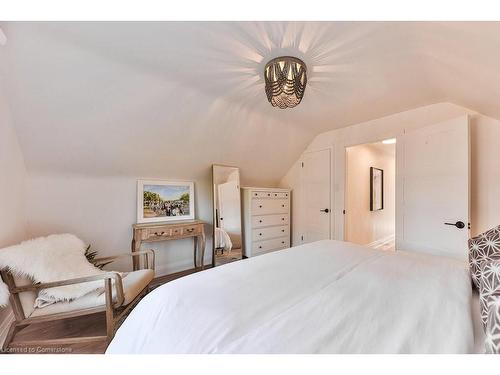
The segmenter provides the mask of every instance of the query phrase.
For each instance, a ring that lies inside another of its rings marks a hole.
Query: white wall
[[[0,81],[0,248],[15,244],[24,239],[26,235],[25,188],[26,171],[23,158],[16,135],[13,128],[12,119],[7,101],[3,93]],[[10,308],[0,309],[0,347],[5,336],[11,317],[11,313]]]
[[[473,116],[470,129],[471,135],[471,216],[472,234],[478,234],[496,225],[500,225],[500,121],[484,116]]]
[[[83,239],[102,255],[110,255],[130,252],[132,236],[132,224],[136,222],[137,177],[129,177],[95,176],[30,174],[28,188],[28,224],[29,232],[32,237],[68,232],[73,233]],[[187,239],[168,242],[149,244],[142,244],[143,248],[155,248],[156,252],[157,275],[175,272],[193,267],[193,239]],[[195,181],[195,213],[196,217],[210,224],[212,220],[211,185],[211,170],[207,170],[206,177]],[[205,256],[205,264],[211,263],[211,225],[206,225],[207,241]],[[130,270],[131,263],[120,265]]]
[[[172,176],[92,176],[37,173],[31,172],[28,177],[27,192],[27,200],[28,232],[31,237],[43,236],[53,233],[73,233],[83,239],[102,255],[110,255],[130,252],[132,236],[132,226],[136,221],[137,178],[160,178],[177,180],[191,180],[185,175],[178,178]],[[157,276],[188,269],[193,267],[193,239],[181,240],[142,244],[142,248],[152,248],[156,250],[156,266]],[[213,218],[212,187],[212,168],[207,168],[204,174],[193,179],[195,183],[195,217],[206,222],[205,229],[207,237],[205,253],[205,264],[212,264],[212,222]],[[117,264],[121,270],[129,270],[132,265],[128,263]],[[244,175],[243,169],[240,173]]]
[[[344,229],[344,218],[342,212],[344,208],[345,163],[345,147],[366,143],[374,142],[402,135],[404,128],[409,129],[425,126],[469,114],[471,127],[471,234],[475,235],[500,223],[500,169],[497,164],[500,159],[500,149],[497,144],[500,137],[500,121],[492,119],[468,109],[451,103],[439,103],[421,107],[374,120],[319,134],[309,145],[304,152],[313,151],[333,147],[334,151],[332,158],[332,172],[334,176],[334,182],[332,188],[332,237],[336,239],[343,239]],[[292,166],[280,182],[280,186],[291,188],[295,191],[300,188],[300,157]],[[300,222],[294,218],[292,227],[294,244],[298,244],[296,240],[301,229]],[[293,194],[293,207],[300,207],[300,194]]]
[[[378,241],[389,239],[395,235],[395,145],[385,145],[381,144],[365,144],[346,148],[347,182],[345,240],[351,242],[363,245],[368,245]],[[384,206],[382,210],[370,211],[370,166],[384,170]]]

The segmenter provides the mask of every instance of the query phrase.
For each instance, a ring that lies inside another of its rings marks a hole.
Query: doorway
[[[396,139],[388,139],[383,141],[346,147],[345,151],[346,171],[344,230],[344,237],[346,241],[382,250],[395,251],[396,213]]]

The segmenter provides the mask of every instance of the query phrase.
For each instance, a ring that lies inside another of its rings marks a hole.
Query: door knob
[[[328,213],[329,211],[329,209],[327,208],[323,209],[320,209],[321,213],[322,212]]]
[[[465,223],[461,221],[457,221],[456,223],[443,223],[446,225],[454,226],[458,228],[458,229],[462,229],[465,228]]]

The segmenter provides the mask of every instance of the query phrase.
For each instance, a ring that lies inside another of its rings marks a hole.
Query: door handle
[[[461,229],[465,228],[465,223],[461,221],[457,221],[456,223],[443,223],[446,225],[455,226],[456,228]]]
[[[329,209],[327,208],[323,209],[320,209],[321,213],[322,212],[328,213],[329,211]]]

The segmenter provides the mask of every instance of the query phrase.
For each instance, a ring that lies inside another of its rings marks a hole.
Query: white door
[[[468,116],[458,118],[407,132],[398,143],[397,158],[402,157],[399,170],[402,175],[402,203],[400,209],[399,232],[396,249],[433,253],[463,259],[467,259],[467,241],[469,234],[469,134]]]
[[[330,150],[322,150],[320,151],[305,153],[302,160],[301,181],[302,195],[303,231],[301,238],[301,243],[311,242],[326,239],[330,239],[331,221],[331,163]]]
[[[240,189],[237,181],[232,180],[218,185],[219,213],[220,228],[226,231],[230,237],[233,244],[233,248],[241,248],[241,218],[240,195]]]

